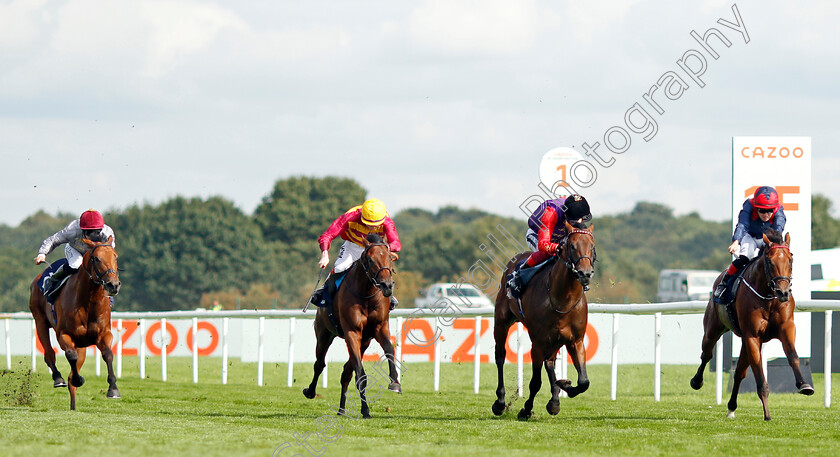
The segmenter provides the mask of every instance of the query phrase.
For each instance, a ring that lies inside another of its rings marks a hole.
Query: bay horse
[[[361,403],[360,411],[363,418],[370,418],[366,395],[367,379],[362,362],[362,357],[372,339],[376,340],[384,350],[389,364],[389,390],[401,393],[401,387],[398,378],[389,326],[390,298],[394,290],[393,263],[398,257],[378,234],[369,234],[364,241],[364,251],[360,258],[350,267],[333,300],[334,313],[341,329],[336,329],[329,317],[327,308],[318,308],[314,323],[314,327],[317,340],[313,379],[309,386],[303,389],[303,394],[310,399],[314,398],[318,379],[326,365],[325,360],[327,352],[334,338],[342,333],[349,353],[349,360],[345,363],[341,377],[341,390],[339,415],[345,415],[345,409],[348,385],[354,373],[356,378],[356,386],[360,393]]]
[[[529,384],[530,395],[518,415],[519,420],[526,420],[532,417],[534,399],[541,386],[541,367],[545,367],[551,388],[551,398],[546,407],[549,414],[557,415],[560,409],[558,397],[561,389],[573,398],[588,389],[590,382],[586,373],[584,339],[588,321],[588,304],[584,291],[594,273],[595,245],[592,226],[586,229],[576,229],[566,222],[567,237],[560,245],[555,263],[549,268],[544,268],[535,274],[523,293],[520,301],[508,297],[505,279],[496,297],[494,326],[495,354],[498,376],[497,398],[492,407],[493,413],[499,417],[505,410],[504,366],[506,355],[506,342],[510,326],[516,321],[521,321],[528,330],[532,343],[532,377]],[[556,380],[555,361],[559,350],[563,345],[567,348],[578,374],[578,384],[574,387],[568,379]],[[529,257],[530,251],[518,255],[508,263],[503,279],[507,277],[518,263]]]
[[[121,285],[118,275],[117,254],[112,245],[113,235],[105,243],[101,244],[85,239],[81,239],[89,248],[84,254],[80,271],[72,274],[54,300],[54,312],[38,285],[42,273],[36,276],[31,285],[29,307],[35,321],[37,334],[43,348],[45,361],[51,371],[55,388],[68,386],[70,396],[70,409],[75,411],[76,389],[84,384],[85,380],[79,373],[86,356],[85,348],[94,345],[99,348],[108,370],[108,398],[120,398],[113,369],[110,297],[117,295]],[[49,334],[49,328],[54,328],[59,345],[64,352],[71,368],[70,383],[66,383],[56,366],[55,352],[52,347]]]
[[[795,348],[796,329],[793,318],[795,302],[791,292],[791,280],[793,256],[790,250],[790,233],[786,234],[783,239],[778,231],[770,230],[763,235],[764,246],[758,258],[744,270],[742,283],[734,298],[734,323],[729,317],[723,305],[716,304],[713,297],[709,300],[704,317],[704,334],[701,346],[701,364],[689,383],[693,389],[698,390],[703,386],[703,372],[712,355],[715,344],[724,333],[730,330],[743,340],[735,372],[732,391],[728,406],[727,418],[734,418],[740,384],[746,375],[747,367],[751,368],[755,378],[758,396],[762,404],[765,420],[771,420],[768,405],[769,388],[761,362],[761,345],[775,338],[780,341],[794,375],[799,394],[810,395],[814,393],[813,387],[804,380],[800,370],[799,358]],[[722,273],[715,282],[713,291],[721,280]]]

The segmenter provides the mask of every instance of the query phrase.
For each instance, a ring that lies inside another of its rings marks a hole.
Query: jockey
[[[327,267],[330,261],[329,252],[331,241],[340,236],[344,240],[330,276],[322,287],[314,293],[310,303],[317,304],[322,300],[321,295],[325,289],[330,293],[334,293],[336,276],[350,268],[353,263],[361,257],[364,252],[364,241],[366,236],[371,233],[377,233],[385,239],[392,252],[400,252],[401,244],[393,220],[389,217],[384,202],[374,198],[366,201],[361,205],[353,207],[336,219],[318,239],[321,252],[319,266],[322,270]],[[391,294],[391,311],[397,306],[398,302],[395,296]]]
[[[727,270],[714,292],[714,298],[720,298],[728,286],[729,279],[736,274],[754,258],[758,255],[764,245],[763,233],[770,228],[783,233],[786,221],[783,208],[780,204],[778,195],[775,189],[769,186],[762,186],[755,190],[754,197],[746,199],[739,213],[738,220],[732,239],[732,243],[728,249],[730,253],[737,256]]]
[[[526,234],[526,242],[533,251],[528,259],[516,267],[508,279],[508,287],[514,296],[520,296],[522,284],[519,280],[519,272],[521,268],[527,268],[536,266],[557,254],[560,245],[567,237],[565,222],[568,221],[573,227],[583,229],[589,226],[592,218],[589,205],[585,198],[579,195],[572,195],[565,199],[555,199],[547,200],[537,208],[528,220],[529,229]]]
[[[109,237],[114,236],[112,228],[104,224],[104,218],[98,211],[91,209],[82,213],[79,219],[73,220],[64,228],[44,240],[34,260],[36,264],[45,263],[47,255],[60,245],[65,243],[65,254],[68,264],[60,267],[50,276],[44,280],[44,291],[50,291],[64,279],[77,271],[82,266],[83,254],[90,248],[80,240],[85,239],[102,243],[107,241]],[[110,244],[115,248],[115,241]]]

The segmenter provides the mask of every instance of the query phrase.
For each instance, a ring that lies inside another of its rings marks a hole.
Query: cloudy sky
[[[653,115],[659,130],[648,143],[634,133],[631,147],[609,169],[600,169],[596,184],[582,191],[591,200],[596,215],[628,210],[639,200],[662,202],[681,214],[693,211],[717,221],[729,218],[732,135],[788,135],[813,137],[813,189],[840,202],[840,131],[838,121],[840,9],[836,2],[730,1],[628,1],[430,0],[411,2],[377,1],[188,1],[0,0],[0,146],[2,153],[0,223],[14,226],[38,209],[79,213],[87,208],[118,209],[136,203],[159,203],[173,196],[223,196],[250,214],[278,179],[296,175],[337,175],[353,177],[394,212],[412,205],[432,209],[448,203],[517,216],[519,204],[537,189],[539,159],[551,148],[601,141],[606,128],[624,123],[624,113],[667,71],[680,71],[676,62],[688,49],[700,49],[689,33],[716,27],[733,43],[727,48],[712,39],[720,58],[708,60],[703,89],[692,83],[679,100],[663,102],[664,114]],[[735,3],[751,40],[717,22],[721,18],[733,23]]]

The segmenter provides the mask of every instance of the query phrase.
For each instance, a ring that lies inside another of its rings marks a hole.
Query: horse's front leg
[[[316,337],[316,360],[314,364],[314,371],[313,378],[309,386],[303,389],[303,393],[305,397],[311,399],[315,397],[316,393],[317,382],[326,365],[325,359],[329,348],[335,337],[326,327],[323,322],[320,315],[315,320],[314,326]]]
[[[570,399],[587,390],[590,384],[586,370],[585,359],[586,361],[584,339],[582,338],[572,343],[567,344],[566,347],[576,369],[578,378],[577,385],[573,387],[569,379],[557,380],[558,387],[564,390]]]
[[[557,355],[556,350],[553,355],[548,359],[544,363],[548,378],[551,391],[551,398],[546,407],[547,412],[551,415],[556,415],[560,412],[559,401],[559,394],[561,390],[560,386],[556,382],[555,363]],[[563,364],[565,361],[561,361]]]
[[[116,378],[113,367],[113,353],[111,349],[112,335],[109,330],[99,341],[97,345],[101,353],[102,358],[106,365],[108,371],[108,375],[107,379],[109,386],[107,393],[107,398],[119,399],[121,396],[116,383]]]
[[[75,411],[76,389],[84,384],[85,379],[78,373],[84,361],[86,354],[84,350],[78,351],[69,335],[63,333],[58,336],[60,344],[70,365],[71,370],[70,381],[68,388],[70,395],[70,409]]]
[[[360,411],[363,418],[370,418],[369,410],[366,398],[367,381],[362,361],[362,355],[367,345],[363,348],[361,338],[362,340],[361,332],[345,332],[345,338],[347,345],[349,356],[349,363],[355,373],[356,381],[356,385],[360,395],[361,405]]]
[[[741,382],[745,377],[747,368],[749,365],[746,344],[742,341],[742,346],[734,374],[733,380],[733,384],[730,399],[727,406],[728,408],[727,418],[731,419],[735,417],[735,411],[737,408],[737,399]]]
[[[786,356],[795,376],[796,386],[800,394],[809,395],[814,395],[814,388],[808,383],[804,379],[801,372],[799,358],[795,348],[795,342],[796,330],[795,325],[792,320],[785,323],[781,329],[778,338],[782,344]]]
[[[506,409],[505,397],[506,393],[504,385],[504,366],[506,359],[506,342],[511,322],[510,320],[501,320],[498,313],[494,322],[495,358],[497,370],[498,382],[496,392],[497,398],[492,407],[493,413],[497,416],[501,415]]]
[[[703,386],[704,382],[703,376],[706,366],[712,357],[714,348],[717,342],[720,338],[727,330],[721,323],[716,311],[714,302],[710,301],[704,316],[704,334],[701,345],[701,362],[696,373],[690,381],[690,385],[694,390],[698,390]]]
[[[541,370],[545,359],[543,349],[537,346],[532,346],[532,377],[529,383],[529,397],[526,401],[523,407],[518,414],[518,418],[521,420],[526,420],[532,417],[532,412],[534,399],[541,387]]]
[[[750,337],[745,339],[744,343],[747,349],[749,356],[748,360],[755,379],[757,394],[762,403],[764,414],[764,420],[771,420],[769,412],[768,402],[769,392],[769,386],[766,380],[762,365],[761,352],[761,340],[757,337]]]

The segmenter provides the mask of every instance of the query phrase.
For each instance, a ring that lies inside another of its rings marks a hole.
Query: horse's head
[[[568,235],[565,242],[561,244],[559,255],[564,260],[567,267],[576,275],[579,282],[585,286],[589,285],[591,278],[594,273],[594,263],[596,259],[595,245],[592,225],[585,229],[576,228],[567,222],[565,224]]]
[[[83,261],[83,268],[92,281],[103,287],[109,296],[114,296],[118,294],[121,284],[118,274],[117,258],[118,258],[116,251],[112,246],[113,236],[110,236],[106,242],[102,244],[86,239],[81,239],[90,249],[85,253]]]
[[[766,275],[769,281],[769,286],[773,292],[776,298],[783,302],[788,301],[790,297],[792,282],[791,284],[793,255],[790,250],[790,233],[785,234],[784,240],[782,240],[781,233],[774,230],[770,230],[762,236],[765,244],[764,265]]]
[[[392,262],[397,258],[397,254],[391,252],[388,244],[384,242],[380,236],[376,234],[369,234],[364,241],[364,252],[360,259],[363,268],[368,278],[372,284],[380,289],[385,297],[389,297],[393,294],[394,282],[392,275]]]

